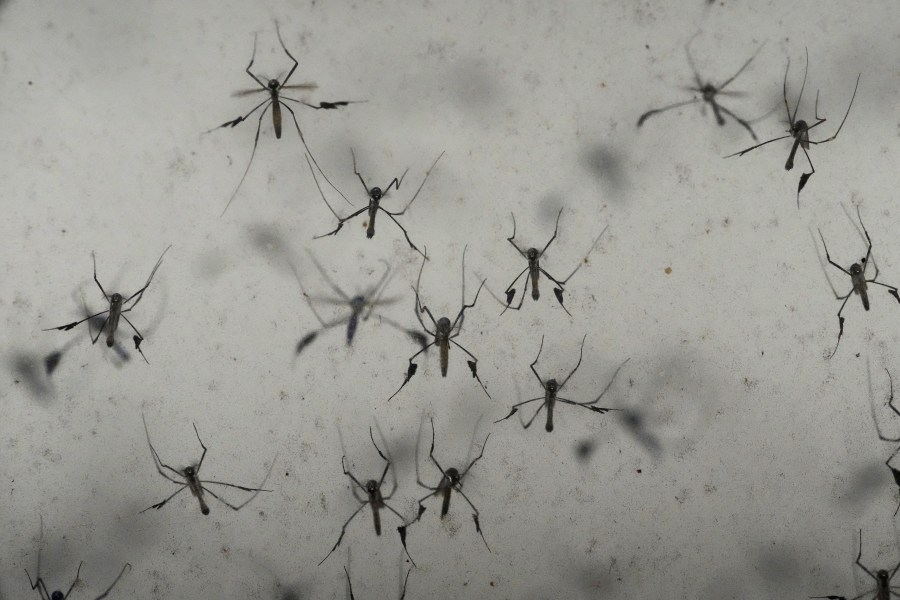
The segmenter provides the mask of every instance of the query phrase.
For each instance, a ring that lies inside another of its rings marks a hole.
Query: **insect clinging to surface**
[[[135,347],[144,359],[149,364],[140,347],[145,338],[125,315],[137,306],[150,284],[166,253],[171,248],[171,244],[163,251],[143,287],[134,293],[127,297],[119,293],[108,294],[98,280],[96,268],[96,258],[92,251],[93,273],[94,281],[109,304],[107,309],[87,316],[79,320],[63,325],[46,329],[44,331],[58,330],[69,331],[84,322],[90,322],[96,318],[106,315],[96,335],[91,338],[94,345],[106,330],[106,347],[113,347],[116,342],[115,338],[121,318],[134,330],[133,340]]]
[[[292,102],[318,110],[323,109],[336,109],[359,101],[327,101],[314,104],[288,97],[283,94],[284,90],[311,90],[319,87],[314,83],[287,84],[298,67],[298,62],[287,49],[280,33],[280,29],[276,21],[276,33],[282,49],[293,64],[290,70],[283,80],[273,78],[265,82],[251,70],[255,60],[258,36],[254,35],[254,50],[245,72],[260,86],[235,92],[233,96],[243,96],[263,92],[268,94],[268,98],[260,102],[247,113],[210,130],[228,127],[234,128],[261,108],[251,156],[239,182],[222,212],[222,216],[227,211],[241,187],[251,167],[258,144],[262,122],[267,111],[271,106],[273,128],[277,139],[281,139],[282,127],[282,107],[290,114],[307,155],[318,168],[318,164],[307,143],[293,109],[285,101]],[[331,184],[323,172],[319,169],[326,181]]]

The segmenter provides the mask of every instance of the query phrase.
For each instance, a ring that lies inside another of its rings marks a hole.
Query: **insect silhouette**
[[[650,110],[642,114],[636,123],[639,128],[651,116],[701,101],[709,105],[714,113],[718,125],[723,126],[727,123],[723,114],[732,118],[749,132],[754,141],[759,140],[749,122],[741,118],[718,102],[717,96],[723,96],[738,97],[744,95],[740,92],[726,91],[725,88],[737,78],[750,64],[762,48],[762,44],[755,52],[740,68],[737,72],[717,87],[710,81],[703,81],[700,76],[692,57],[690,50],[691,44],[698,35],[694,35],[685,46],[685,50],[689,64],[693,73],[695,85],[683,88],[687,91],[700,95],[700,97],[695,96],[688,100],[671,104],[657,109]]]
[[[396,474],[394,472],[392,490],[384,496],[381,491],[381,487],[388,472],[391,468],[392,464],[391,460],[387,458],[377,445],[370,426],[370,438],[376,450],[386,464],[379,480],[370,479],[363,485],[346,467],[346,455],[341,458],[343,473],[349,477],[354,485],[350,487],[354,496],[361,504],[342,525],[341,532],[337,541],[330,551],[318,564],[321,565],[339,546],[345,534],[347,526],[366,505],[371,506],[374,526],[377,537],[381,535],[381,526],[380,509],[387,509],[397,516],[403,525],[406,520],[393,508],[384,502],[392,497],[397,488]],[[401,527],[397,527],[405,553],[414,567],[415,563],[409,554],[406,545],[406,531]],[[361,497],[357,492],[357,488],[364,492],[365,497]]]
[[[141,513],[151,509],[160,509],[183,490],[188,489],[198,500],[202,514],[207,516],[211,511],[204,498],[204,492],[208,493],[217,500],[235,511],[240,510],[256,497],[262,491],[272,491],[261,487],[267,481],[275,462],[275,458],[259,488],[254,488],[213,480],[200,480],[199,475],[207,450],[200,437],[195,424],[193,425],[197,438],[203,450],[200,458],[196,466],[192,465],[179,470],[161,462],[158,454],[152,444],[145,418],[142,414],[146,436],[156,468],[160,475],[179,486],[177,490],[165,499],[144,509]],[[234,488],[253,493],[248,499],[237,505],[230,503],[209,489],[205,484],[212,484]],[[175,477],[166,473],[166,471],[172,473]]]
[[[407,585],[411,569],[408,569],[405,577],[401,593],[399,600],[404,600],[405,598]],[[355,600],[355,597],[353,593],[352,585],[350,577],[349,572],[346,566],[344,568],[350,595],[351,600]]]
[[[870,308],[867,285],[871,283],[887,288],[889,293],[900,303],[900,295],[898,295],[898,288],[876,281],[879,273],[879,269],[872,258],[872,241],[862,221],[858,205],[857,214],[868,244],[866,255],[857,263],[853,263],[848,270],[832,260],[829,253],[822,232],[818,230],[825,250],[827,262],[850,277],[852,285],[851,291],[842,296],[835,292],[836,299],[843,301],[837,315],[839,319],[839,330],[838,339],[834,350],[828,358],[833,357],[837,350],[843,333],[844,325],[844,319],[842,312],[849,299],[854,293],[860,296],[863,306],[867,312]],[[866,279],[866,270],[871,258],[874,266],[875,273],[872,279]]]
[[[68,590],[64,593],[59,590],[50,592],[40,573],[41,557],[41,548],[39,545],[38,556],[38,565],[36,573],[36,580],[32,581],[30,574],[26,568],[25,570],[32,590],[38,590],[41,600],[67,600],[77,582],[79,581],[81,568],[83,565],[83,561],[80,562],[74,579]],[[109,593],[119,581],[126,571],[131,569],[131,565],[126,562],[122,569],[116,578],[110,585],[101,595],[97,596],[94,600],[101,600],[107,597]],[[41,520],[41,540],[43,535],[43,525]]]
[[[565,279],[559,280],[550,275],[540,264],[540,260],[557,236],[559,222],[563,209],[561,208],[557,216],[556,223],[553,234],[540,252],[534,247],[524,250],[515,243],[516,229],[515,215],[511,213],[513,224],[513,234],[506,239],[527,260],[527,266],[520,272],[506,289],[504,293],[506,297],[505,308],[501,311],[501,315],[509,309],[520,310],[528,290],[529,281],[531,285],[531,296],[533,300],[538,300],[540,296],[539,283],[541,273],[557,286],[552,290],[559,304],[567,314],[572,315],[563,303],[563,294],[566,284],[578,271],[609,226],[604,228],[594,241],[588,251],[575,268]],[[519,303],[515,306],[510,305],[516,296],[516,284],[522,276],[527,273]]]
[[[285,101],[292,102],[318,110],[323,109],[336,109],[359,101],[328,101],[312,104],[283,95],[284,90],[309,90],[316,89],[317,85],[313,83],[287,84],[298,67],[298,62],[287,49],[280,34],[280,29],[276,21],[276,33],[281,47],[293,64],[283,81],[271,79],[264,83],[262,79],[251,71],[255,58],[258,37],[254,34],[254,50],[245,72],[260,86],[235,92],[233,96],[243,96],[263,92],[268,94],[267,98],[259,103],[247,113],[210,130],[205,133],[226,127],[235,127],[248,118],[261,108],[252,151],[246,168],[223,211],[222,216],[227,211],[241,187],[251,167],[257,149],[263,118],[271,106],[273,128],[277,139],[281,139],[282,127],[282,107],[290,114],[307,154],[318,169],[318,165],[305,139],[293,109]],[[324,178],[331,184],[327,177],[320,169]]]
[[[891,463],[900,452],[899,446],[884,463],[890,469],[896,485],[900,488],[900,470],[893,467]],[[900,442],[900,436],[892,437],[885,435],[881,428],[875,415],[874,406],[873,408],[873,419],[875,423],[877,433],[880,440],[888,442],[896,443]],[[889,371],[885,367],[885,370],[888,376],[890,389],[888,405],[892,412],[900,418],[900,411],[894,404],[894,399],[892,377]],[[895,517],[900,510],[900,500],[896,508],[894,515]]]
[[[116,342],[115,338],[121,318],[134,330],[133,340],[135,348],[149,365],[149,363],[140,347],[145,338],[125,315],[136,307],[141,300],[145,291],[149,286],[166,253],[171,248],[171,244],[163,251],[143,287],[126,298],[120,293],[107,294],[97,277],[95,253],[91,253],[93,264],[93,279],[109,304],[109,308],[81,319],[65,325],[44,329],[45,332],[54,330],[69,331],[85,321],[90,322],[94,319],[106,315],[95,337],[91,334],[92,344],[95,344],[106,330],[106,347],[113,347]]]
[[[466,246],[463,251],[462,264],[462,307],[453,322],[446,316],[436,320],[428,307],[421,303],[419,293],[421,277],[427,257],[427,246],[425,251],[415,287],[415,313],[422,329],[434,339],[410,357],[407,373],[401,386],[391,396],[388,401],[399,393],[417,371],[418,366],[413,360],[435,344],[439,347],[441,372],[442,378],[447,376],[449,361],[449,352],[451,344],[457,347],[468,355],[467,363],[472,374],[488,397],[491,397],[477,373],[477,358],[468,350],[454,339],[459,336],[463,325],[465,311],[475,305],[481,290],[487,280],[482,281],[471,304],[465,304],[465,260]],[[435,331],[430,330],[425,324],[420,313],[428,314]]]
[[[770,139],[725,157],[741,156],[755,149],[783,139],[793,138],[791,150],[785,165],[785,170],[791,170],[794,165],[794,161],[797,150],[801,149],[806,157],[811,170],[809,173],[802,173],[798,183],[797,194],[797,205],[799,209],[800,193],[811,176],[816,172],[808,153],[809,145],[818,145],[827,143],[836,139],[846,120],[852,107],[858,88],[861,73],[857,76],[856,84],[845,114],[838,128],[832,136],[822,140],[816,141],[810,139],[809,131],[827,121],[825,117],[818,117],[818,90],[816,94],[814,116],[815,114],[815,122],[811,124],[802,119],[798,120],[796,116],[802,97],[808,73],[808,49],[806,56],[806,64],[801,87],[794,110],[790,111],[787,95],[787,80],[790,64],[789,58],[786,68],[783,83],[783,97],[789,125],[785,135]]]
[[[478,456],[469,463],[461,472],[454,467],[445,470],[438,462],[434,456],[435,436],[433,417],[431,421],[432,435],[432,441],[429,455],[430,459],[441,473],[441,479],[436,487],[429,486],[420,479],[417,459],[416,467],[417,483],[422,487],[432,491],[418,501],[419,507],[417,516],[411,524],[419,521],[426,510],[423,502],[433,496],[439,495],[442,497],[441,518],[445,517],[449,511],[451,496],[454,491],[464,499],[474,511],[472,515],[476,529],[489,552],[491,551],[481,529],[478,510],[462,490],[462,481],[474,464],[482,458],[490,434],[486,437]],[[409,526],[404,525],[403,529]]]
[[[423,253],[411,240],[406,229],[399,222],[396,217],[404,214],[419,195],[431,172],[444,153],[442,152],[427,171],[420,185],[411,198],[400,211],[389,211],[381,206],[382,201],[390,191],[393,186],[398,192],[408,170],[403,173],[399,179],[395,177],[386,187],[382,188],[376,186],[370,188],[358,170],[354,153],[351,149],[354,174],[358,177],[368,197],[368,205],[343,218],[339,216],[327,199],[319,183],[312,165],[308,165],[323,201],[338,220],[338,225],[333,231],[313,237],[317,239],[335,235],[342,229],[344,223],[365,212],[369,215],[366,233],[368,239],[374,238],[376,217],[379,210],[386,214],[403,232],[410,247],[421,254]]]
[[[558,394],[580,366],[583,356],[583,348],[586,336],[582,339],[580,350],[579,359],[572,371],[560,382],[554,379],[543,380],[537,372],[535,368],[542,351],[544,336],[542,338],[538,354],[530,366],[531,369],[544,391],[544,395],[514,404],[508,415],[494,422],[497,423],[508,419],[518,412],[519,408],[532,402],[544,400],[529,420],[523,423],[524,428],[529,428],[545,406],[547,409],[545,431],[552,432],[554,428],[553,413],[556,402],[560,402],[571,405],[583,407],[601,414],[622,409],[609,408],[594,406],[607,393],[619,372],[630,359],[623,361],[616,370],[609,382],[597,398],[587,402],[577,402],[557,396]]]
[[[859,538],[859,552],[855,564],[861,568],[867,575],[876,581],[877,586],[851,599],[856,600],[873,593],[872,600],[890,600],[890,598],[898,595],[897,588],[890,585],[891,580],[900,568],[900,562],[889,572],[883,569],[878,570],[874,573],[861,563],[862,543],[862,532],[860,529]],[[847,597],[836,595],[809,597],[813,598],[827,600],[847,600]]]
[[[390,266],[384,259],[385,270],[379,281],[363,292],[352,297],[345,293],[330,277],[310,251],[309,255],[317,269],[337,297],[325,297],[313,296],[307,293],[295,265],[291,265],[302,292],[311,310],[321,326],[303,337],[296,346],[296,354],[300,354],[324,331],[347,323],[346,342],[348,346],[353,342],[360,320],[367,321],[372,315],[375,307],[392,304],[398,300],[394,298],[383,299],[382,295],[390,279]],[[347,306],[351,313],[329,321],[323,320],[314,306],[314,302]],[[378,314],[380,320],[405,333],[425,347],[427,340],[421,332],[407,328],[384,316]]]

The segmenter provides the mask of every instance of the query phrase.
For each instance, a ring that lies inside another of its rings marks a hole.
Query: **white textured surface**
[[[856,593],[869,585],[851,570],[858,528],[864,529],[864,564],[887,569],[898,561],[892,517],[897,494],[883,461],[894,447],[877,441],[869,408],[886,397],[885,367],[896,369],[900,308],[883,290],[874,290],[869,314],[851,298],[841,350],[828,362],[838,321],[813,236],[820,226],[835,260],[847,266],[866,249],[839,205],[861,204],[884,282],[900,283],[896,174],[900,45],[896,2],[637,2],[377,3],[99,2],[71,3],[0,1],[0,199],[0,304],[5,371],[0,389],[0,598],[29,598],[24,568],[35,569],[39,514],[44,518],[44,576],[53,587],[67,586],[80,559],[86,562],[71,600],[96,597],[127,559],[133,566],[109,598],[344,598],[348,547],[356,598],[395,598],[403,571],[392,516],[378,539],[365,512],[350,525],[341,549],[317,568],[355,504],[339,465],[342,452],[361,479],[381,472],[366,429],[379,423],[396,461],[400,483],[394,506],[410,516],[420,495],[411,462],[422,413],[435,415],[441,464],[458,464],[492,432],[485,456],[464,482],[495,554],[487,554],[459,498],[442,524],[436,498],[408,539],[419,568],[410,577],[407,598],[783,598]],[[305,135],[322,166],[344,191],[359,192],[348,161],[352,145],[366,177],[386,182],[409,166],[412,189],[440,150],[447,152],[403,223],[433,258],[422,277],[423,300],[437,313],[458,311],[460,255],[468,243],[469,294],[480,276],[499,294],[523,265],[507,242],[514,210],[522,243],[544,244],[559,206],[565,206],[558,239],[545,258],[550,273],[566,274],[604,224],[610,229],[568,289],[569,319],[546,288],[540,301],[498,318],[499,306],[483,292],[459,340],[474,353],[494,401],[484,398],[456,350],[444,381],[431,352],[405,390],[388,404],[416,347],[390,327],[368,321],[349,350],[339,329],[322,336],[295,362],[292,347],[316,324],[284,259],[296,260],[312,293],[328,292],[303,250],[309,247],[350,293],[375,281],[386,258],[396,271],[386,295],[403,298],[383,314],[413,326],[410,291],[420,261],[384,218],[373,241],[364,239],[361,219],[348,224],[337,238],[310,240],[335,224],[318,197],[291,127],[278,142],[266,122],[245,186],[224,218],[218,218],[251,153],[255,122],[200,135],[253,105],[229,94],[253,83],[243,72],[258,31],[257,72],[278,78],[288,65],[276,41],[273,18],[300,66],[293,80],[319,83],[310,100],[368,100],[339,111],[298,111]],[[795,92],[806,45],[811,56],[805,115],[818,88],[823,138],[839,123],[858,71],[863,73],[856,104],[838,141],[810,150],[817,169],[796,209],[793,196],[800,168],[785,173],[786,141],[728,161],[721,157],[751,144],[745,130],[693,105],[651,118],[639,131],[634,124],[643,111],[685,98],[692,78],[682,46],[699,29],[693,48],[700,73],[721,82],[766,41],[757,59],[733,85],[749,95],[722,101],[748,119],[779,109],[753,126],[763,140],[782,132],[781,81],[788,56]],[[554,433],[491,422],[538,388],[527,367],[546,333],[539,371],[549,377],[569,371],[586,332],[584,364],[565,390],[574,401],[596,396],[620,360],[632,357],[607,400],[640,411],[661,448],[656,456],[617,419],[560,405]],[[103,308],[90,276],[92,250],[106,288],[133,291],[169,243],[174,245],[132,321],[145,332],[149,366],[90,344],[85,331],[41,332],[78,316],[81,292],[90,306]],[[254,485],[278,452],[268,492],[237,514],[214,502],[207,518],[184,493],[162,510],[137,514],[173,489],[154,471],[139,417],[144,411],[161,457],[179,468],[199,457],[192,421],[209,447],[203,476]],[[27,377],[27,364],[71,342],[51,382]],[[575,446],[588,439],[596,445],[589,461],[578,461]],[[833,268],[828,274],[842,292],[848,284]]]

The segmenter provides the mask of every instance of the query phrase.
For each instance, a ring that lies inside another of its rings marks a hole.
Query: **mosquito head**
[[[539,253],[537,249],[533,248],[529,248],[526,252],[526,255],[529,261],[533,261],[537,259],[539,257]]]
[[[65,600],[65,598],[64,594],[60,591],[55,591],[50,595],[51,600]]]
[[[459,472],[456,468],[452,467],[446,471],[446,477],[450,480],[451,484],[455,485],[459,483],[461,478]]]
[[[196,476],[196,470],[194,466],[189,466],[184,469],[183,473],[186,478],[192,478]]]
[[[369,195],[372,200],[377,201],[381,199],[383,195],[383,191],[378,187],[374,187],[369,190]]]
[[[805,120],[801,120],[796,121],[791,129],[791,133],[795,138],[805,132],[809,128]]]
[[[368,480],[365,485],[366,492],[370,495],[374,494],[378,489],[378,482],[374,480]]]
[[[556,379],[549,379],[545,385],[547,391],[551,393],[556,393],[559,388],[558,383]]]
[[[449,336],[452,324],[448,317],[441,317],[437,322],[436,327],[436,331],[437,337],[445,337]]]
[[[888,587],[890,579],[890,575],[888,571],[883,569],[877,570],[876,576],[880,587]]]
[[[711,102],[714,98],[718,92],[718,91],[715,87],[708,83],[702,87],[700,91],[701,91],[703,98],[704,102]]]
[[[119,293],[113,293],[110,297],[110,302],[113,304],[120,304],[123,300],[123,296]]]
[[[861,275],[863,272],[863,268],[861,264],[859,263],[853,263],[850,268],[850,271],[851,275]]]
[[[351,298],[350,303],[350,307],[353,313],[360,313],[364,308],[366,303],[366,299],[363,295],[358,295]]]
[[[276,79],[270,79],[267,84],[267,86],[270,90],[275,91],[279,89],[280,85],[279,81]]]

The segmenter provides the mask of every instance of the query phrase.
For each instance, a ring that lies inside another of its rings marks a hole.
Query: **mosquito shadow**
[[[13,375],[15,384],[23,383],[34,399],[46,403],[51,399],[55,392],[55,388],[51,376],[54,369],[59,360],[60,353],[54,352],[44,357],[30,352],[21,351],[13,354],[8,360],[7,366]]]
[[[621,192],[628,187],[630,182],[626,173],[624,157],[621,153],[602,143],[598,143],[586,149],[581,156],[580,164],[604,186],[609,194],[609,198],[616,201],[622,200]]]

